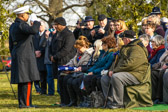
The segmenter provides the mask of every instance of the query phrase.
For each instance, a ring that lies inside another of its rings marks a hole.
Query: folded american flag
[[[65,66],[59,66],[58,69],[58,71],[73,71],[78,67],[73,67]]]

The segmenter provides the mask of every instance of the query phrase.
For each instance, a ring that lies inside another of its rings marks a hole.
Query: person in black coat
[[[40,23],[36,21],[34,22],[33,26],[30,26],[26,23],[29,17],[29,12],[28,14],[29,8],[28,6],[25,6],[15,10],[15,11],[13,12],[17,14],[17,18],[16,18],[14,23],[10,26],[9,33],[9,47],[12,59],[11,72],[11,83],[14,84],[18,84],[18,96],[19,108],[27,108],[36,107],[32,105],[32,99],[31,95],[32,87],[32,82],[35,81],[40,80],[40,77],[38,72],[36,60],[34,51],[33,40],[32,42],[33,35],[34,35],[39,31]]]
[[[59,17],[54,20],[54,23],[56,24],[53,25],[56,29],[57,30],[56,37],[52,39],[52,41],[50,49],[50,58],[53,64],[53,72],[56,78],[58,78],[58,82],[59,80],[59,73],[57,73],[58,67],[60,65],[64,65],[70,61],[70,59],[71,59],[75,56],[76,52],[76,49],[74,47],[75,42],[75,38],[73,34],[66,26],[66,22],[64,18],[63,17]],[[66,99],[61,99],[61,103],[64,103],[65,100],[68,100]],[[60,88],[60,96],[61,94],[61,86]]]
[[[41,25],[39,31],[34,37],[33,42],[34,40],[34,45],[36,57],[38,70],[39,70],[40,76],[41,89],[40,94],[46,94],[47,87],[47,83],[46,79],[47,81],[47,76],[46,65],[44,64],[45,50],[45,46],[40,46],[40,43],[45,40],[46,40],[45,35],[46,30],[45,29],[45,25],[44,21],[41,21]],[[35,83],[37,83],[36,81]]]
[[[99,15],[98,18],[99,25],[94,28],[95,29],[91,31],[92,40],[90,41],[93,43],[98,39],[102,39],[103,37],[108,35],[109,23],[109,21],[108,21],[106,16],[103,14],[101,15]]]

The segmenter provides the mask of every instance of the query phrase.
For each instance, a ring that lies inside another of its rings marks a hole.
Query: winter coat
[[[152,64],[158,63],[160,59],[160,58],[165,51],[164,47],[163,49],[161,49],[156,53],[154,57],[150,59],[149,63],[150,63],[152,67],[154,65]]]
[[[77,67],[82,65],[86,65],[88,62],[91,56],[93,51],[94,51],[93,48],[90,48],[86,50],[81,56],[80,60],[78,61],[77,62],[77,57],[81,55],[78,53],[75,55],[75,57],[70,60],[71,61],[66,64],[67,65],[71,67],[76,66]]]
[[[93,74],[98,75],[100,75],[102,70],[106,70],[109,69],[109,68],[112,64],[113,60],[114,62],[114,57],[113,53],[116,52],[116,49],[110,49],[106,52],[103,50],[100,51],[100,55],[97,61],[93,66],[94,67],[92,67],[87,71],[89,72],[93,72]]]
[[[165,32],[162,26],[161,25],[157,25],[155,30],[155,34],[156,32],[157,34],[162,36],[164,39],[165,33]]]
[[[11,70],[11,83],[14,84],[30,82],[40,80],[39,72],[38,72],[36,60],[34,50],[33,41],[32,39],[34,34],[38,33],[38,30],[40,26],[40,23],[36,21],[34,22],[33,26],[29,26],[26,22],[18,18],[16,18],[14,23],[10,26],[9,35],[9,46],[12,59]]]
[[[168,51],[165,51],[160,58],[158,63],[153,64],[152,69],[157,70],[161,70],[163,65],[168,63]]]
[[[148,68],[148,60],[147,58],[148,54],[147,49],[143,46],[142,42],[138,39],[135,40],[131,42],[127,45],[125,45],[121,48],[118,59],[115,65],[113,70],[109,70],[112,71],[115,73],[122,72],[128,72],[134,76],[139,82],[143,82],[144,78],[146,74],[146,72]]]
[[[46,40],[45,35],[45,30],[41,36],[40,36],[38,32],[36,35],[35,35],[33,40],[34,44],[35,51],[40,51],[41,52],[41,56],[37,58],[36,57],[38,69],[40,71],[46,71],[46,65],[44,64],[45,50],[45,46],[43,46],[41,45],[40,47],[40,43],[44,40]]]
[[[75,56],[76,52],[76,49],[74,48],[75,40],[73,33],[66,27],[66,28],[61,31],[62,32],[57,32],[57,33],[56,37],[52,39],[51,48],[50,47],[51,51],[50,57],[53,56],[55,61],[56,65],[64,65],[70,61],[70,59],[71,59]]]
[[[90,32],[94,29],[82,28],[80,28],[79,35],[79,36],[83,36],[87,37],[87,38],[91,43],[92,41],[92,37]]]

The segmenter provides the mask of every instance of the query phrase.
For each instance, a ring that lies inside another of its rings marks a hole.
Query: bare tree
[[[32,7],[33,8],[38,7],[40,10],[33,12],[36,13],[39,18],[45,21],[49,24],[51,24],[52,21],[57,17],[63,16],[62,15],[62,13],[69,9],[71,9],[73,12],[74,13],[78,15],[79,17],[80,18],[81,18],[79,14],[72,8],[75,7],[88,7],[92,6],[92,5],[94,2],[94,0],[77,0],[79,2],[74,4],[68,5],[69,4],[65,1],[67,0],[25,0],[23,4],[23,5],[28,4],[26,5],[31,5]],[[75,1],[76,1],[76,0],[72,0]]]

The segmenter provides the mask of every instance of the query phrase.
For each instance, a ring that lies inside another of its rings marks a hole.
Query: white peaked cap
[[[22,14],[28,12],[29,12],[29,6],[25,6],[21,7],[13,11],[15,14]]]
[[[38,21],[39,21],[37,17],[33,12],[30,16],[30,18],[29,18],[31,22]]]

